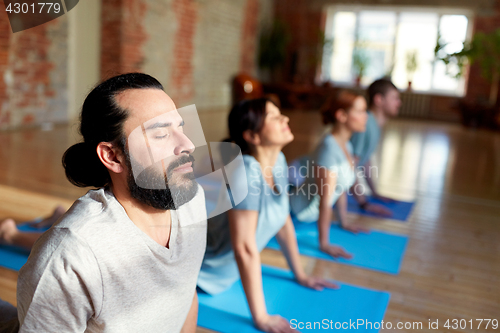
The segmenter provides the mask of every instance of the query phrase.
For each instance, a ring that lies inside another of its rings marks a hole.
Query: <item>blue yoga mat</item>
[[[20,269],[26,262],[30,253],[30,251],[24,248],[14,246],[4,245],[0,245],[0,266],[17,271],[21,270]],[[29,232],[44,232],[50,228],[36,228],[32,227],[27,223],[18,225],[18,229],[22,231]]]
[[[389,217],[382,217],[385,218],[406,222],[414,206],[415,202],[396,201],[392,202],[386,203],[375,198],[367,196],[367,200],[369,203],[378,204],[383,206],[391,211],[393,215]],[[353,196],[349,195],[348,198],[348,211],[352,213],[374,217],[380,217],[382,216],[373,213],[362,210],[356,200]]]
[[[371,290],[344,284],[338,290],[326,289],[322,291],[317,291],[301,286],[294,280],[291,272],[269,267],[263,265],[263,286],[268,314],[278,314],[289,320],[292,325],[301,332],[308,332],[323,331],[327,328],[320,329],[317,324],[316,329],[306,329],[307,322],[311,322],[313,326],[315,321],[335,329],[335,324],[347,327],[350,323],[362,320],[371,322],[372,326],[382,320],[389,302],[390,293]],[[237,332],[261,332],[254,327],[241,282],[237,281],[229,290],[217,295],[212,296],[202,292],[198,292],[199,302],[198,325],[213,330],[226,333]],[[379,332],[376,328],[363,325],[357,327],[356,331],[367,332]],[[304,324],[303,328],[298,323]]]
[[[343,230],[337,225],[332,225],[330,232],[330,243],[342,246],[345,250],[353,255],[353,259],[334,258],[327,254],[319,250],[319,244],[317,223],[310,223],[294,222],[296,232],[299,252],[304,255],[336,262],[361,267],[398,275],[408,241],[408,236],[398,235],[376,231],[372,231],[368,234],[362,233],[356,234]],[[267,247],[276,250],[280,249],[278,242],[274,238],[268,243]]]

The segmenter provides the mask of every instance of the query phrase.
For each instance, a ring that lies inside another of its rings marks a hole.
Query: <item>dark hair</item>
[[[327,99],[327,100],[320,109],[322,117],[322,120],[325,125],[330,124],[335,124],[337,120],[336,117],[336,112],[340,109],[347,111],[352,108],[355,100],[359,97],[364,97],[360,94],[344,90],[341,90],[336,94]]]
[[[63,156],[62,161],[66,176],[71,183],[80,187],[92,186],[97,187],[103,187],[109,184],[111,180],[107,169],[100,160],[96,151],[97,145],[101,142],[109,142],[115,144],[123,150],[126,142],[123,131],[123,125],[128,116],[128,112],[119,106],[115,99],[118,94],[129,89],[156,89],[163,90],[162,85],[154,78],[146,74],[138,73],[130,73],[113,77],[97,85],[87,96],[82,107],[79,132],[83,137],[83,141],[74,145],[67,149]]]
[[[388,79],[384,78],[383,78],[373,82],[368,88],[368,102],[369,106],[373,106],[375,96],[379,94],[380,94],[384,96],[388,93],[387,92],[393,89],[398,90],[396,86]]]
[[[228,117],[228,125],[230,138],[224,141],[231,141],[237,144],[240,148],[243,154],[247,154],[250,153],[250,148],[243,136],[243,132],[250,130],[255,133],[258,133],[263,127],[266,114],[266,106],[268,102],[273,103],[269,98],[259,98],[257,99],[244,100],[233,106]]]

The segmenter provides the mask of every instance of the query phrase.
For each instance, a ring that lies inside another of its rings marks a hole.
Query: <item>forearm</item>
[[[196,291],[195,291],[192,304],[184,324],[181,330],[181,333],[192,333],[196,332],[197,323],[198,309],[198,299]]]
[[[294,227],[290,216],[289,216],[284,226],[280,230],[276,236],[278,242],[290,268],[294,274],[295,278],[299,281],[305,277],[305,273],[302,267],[298,248],[296,235]]]
[[[340,224],[344,226],[347,221],[347,193],[343,192],[339,197],[335,206],[334,207],[338,219]]]
[[[371,163],[368,161],[365,166],[365,173],[364,171],[366,181],[371,191],[374,196],[378,195],[378,191],[377,191],[375,183],[371,173]]]
[[[242,283],[253,320],[257,323],[262,320],[263,317],[267,316],[267,310],[264,297],[262,282],[262,276],[260,255],[256,248],[247,248],[243,247],[235,250],[235,256],[240,273]]]
[[[328,197],[324,196],[320,200],[318,224],[318,229],[320,246],[327,246],[330,242],[329,238],[329,234],[331,223],[332,207],[330,207]]]
[[[360,178],[366,178],[366,168],[367,167],[358,165],[359,161],[359,157],[355,156],[354,158],[355,164],[355,182],[351,188],[352,195],[353,195],[358,204],[364,204],[366,201],[365,195],[365,191],[363,191],[359,192]]]
[[[366,193],[363,191],[359,192],[359,186],[360,184],[359,179],[356,174],[356,178],[355,182],[351,188],[351,192],[353,196],[359,205],[361,205],[365,203],[366,201],[366,199],[364,195]]]

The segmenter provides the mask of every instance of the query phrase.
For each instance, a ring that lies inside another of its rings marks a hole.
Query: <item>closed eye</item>
[[[166,134],[162,136],[155,136],[155,139],[161,139],[166,137],[170,134]]]

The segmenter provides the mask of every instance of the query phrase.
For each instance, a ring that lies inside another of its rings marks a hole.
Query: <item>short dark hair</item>
[[[388,93],[387,92],[393,89],[398,90],[396,86],[388,79],[387,78],[383,78],[375,81],[368,87],[368,100],[369,106],[373,106],[375,96],[379,94],[380,94],[384,96]]]
[[[83,137],[83,141],[74,145],[67,149],[62,158],[62,163],[68,180],[73,184],[80,187],[94,186],[99,188],[109,185],[111,179],[107,169],[100,160],[96,151],[97,145],[101,142],[109,142],[115,144],[123,150],[126,142],[123,131],[123,125],[128,117],[128,111],[119,106],[115,98],[119,93],[131,89],[156,89],[163,90],[163,86],[156,79],[149,75],[141,73],[129,73],[116,76],[106,80],[98,85],[89,93],[84,102],[80,116],[80,125],[79,132]]]

